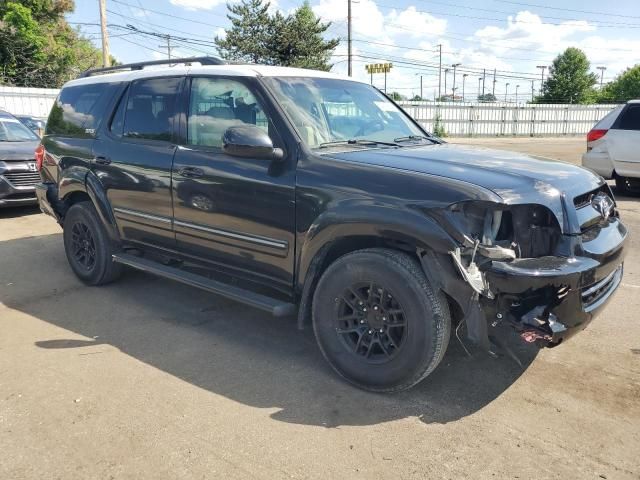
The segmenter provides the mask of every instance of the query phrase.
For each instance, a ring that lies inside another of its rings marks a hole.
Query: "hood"
[[[33,141],[19,142],[8,142],[0,141],[0,161],[6,161],[17,160],[22,161],[29,160],[33,160],[36,147],[37,147],[39,143],[38,139]]]
[[[365,163],[450,178],[473,184],[491,190],[502,198],[505,203],[510,204],[532,203],[545,204],[557,212],[559,198],[562,193],[566,194],[567,200],[571,201],[577,196],[595,189],[605,182],[600,177],[585,169],[571,164],[513,152],[450,144],[437,144],[417,147],[357,150],[352,150],[328,154],[333,157],[348,161]]]

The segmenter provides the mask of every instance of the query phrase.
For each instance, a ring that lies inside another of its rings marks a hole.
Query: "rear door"
[[[183,82],[183,77],[143,78],[132,82],[122,95],[108,126],[94,142],[94,171],[103,184],[116,218],[121,235],[124,239],[147,245],[172,248],[176,245],[172,224],[171,170],[176,144],[174,140],[174,119],[178,95]]]
[[[294,189],[295,183],[295,167],[294,148],[287,148],[275,125],[273,113],[254,78],[196,77],[190,80],[190,89],[183,104],[188,105],[185,140],[176,152],[173,168],[174,225],[178,247],[181,252],[208,262],[213,267],[221,267],[233,275],[257,280],[284,291],[290,291],[293,277],[295,215]],[[222,152],[222,136],[227,127],[243,124],[256,125],[268,132],[275,146],[285,149],[285,161],[233,157]]]
[[[640,104],[628,104],[618,117],[605,137],[607,142],[607,147],[610,155],[614,163],[616,173],[622,176],[627,176],[640,177]]]

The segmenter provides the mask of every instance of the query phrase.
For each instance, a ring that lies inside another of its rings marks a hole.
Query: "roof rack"
[[[169,59],[134,63],[133,63],[101,68],[90,69],[80,74],[79,78],[83,78],[105,73],[130,70],[141,70],[149,66],[199,63],[202,65],[223,65],[227,63],[223,60],[218,58],[207,56],[202,57],[175,58]]]

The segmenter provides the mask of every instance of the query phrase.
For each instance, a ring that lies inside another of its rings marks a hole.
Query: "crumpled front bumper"
[[[621,283],[627,230],[618,219],[612,219],[608,225],[585,238],[573,256],[567,257],[554,256],[518,259],[507,262],[493,261],[485,273],[489,285],[496,298],[488,309],[487,318],[502,318],[506,315],[521,332],[524,339],[528,341],[540,340],[552,346],[561,342],[587,326],[602,310]]]

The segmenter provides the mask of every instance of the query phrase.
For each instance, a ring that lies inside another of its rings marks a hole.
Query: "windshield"
[[[425,133],[420,129],[397,107],[380,92],[371,86],[357,82],[339,79],[317,78],[280,77],[266,79],[280,103],[302,139],[311,148],[318,148],[334,142],[348,141],[352,144],[361,144],[360,140],[393,144],[399,139],[414,139],[423,141]]]
[[[37,134],[35,134],[20,122],[16,119],[10,118],[0,118],[0,141],[9,142],[17,142],[38,140]]]

